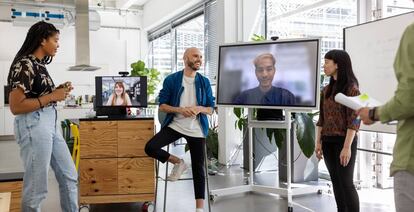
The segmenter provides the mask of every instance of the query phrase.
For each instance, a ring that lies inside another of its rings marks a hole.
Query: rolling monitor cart
[[[293,189],[291,183],[291,136],[286,136],[287,156],[287,181],[286,186],[280,187],[263,186],[254,184],[253,154],[253,128],[271,128],[286,129],[286,135],[291,135],[292,118],[291,113],[309,111],[318,109],[320,89],[319,85],[320,69],[320,54],[319,39],[295,39],[274,41],[242,43],[219,46],[219,68],[217,74],[217,105],[222,106],[248,108],[249,160],[250,173],[247,185],[214,190],[210,191],[210,197],[213,201],[216,197],[247,192],[256,192],[280,195],[287,198],[288,204],[288,211],[293,211],[293,205],[292,196],[319,192],[319,186],[303,186]],[[254,108],[275,109],[285,110],[285,119],[264,121],[253,120]],[[226,80],[228,75],[237,76],[231,79],[241,82],[234,82]]]

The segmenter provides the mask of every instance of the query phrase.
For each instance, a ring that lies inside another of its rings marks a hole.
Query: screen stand
[[[293,205],[302,206],[292,201],[292,196],[299,195],[310,194],[314,193],[315,194],[319,193],[322,187],[317,185],[305,186],[299,186],[292,189],[291,180],[292,165],[291,154],[291,136],[286,136],[287,160],[287,182],[283,185],[279,184],[279,187],[258,185],[254,184],[253,151],[253,128],[267,128],[286,129],[286,135],[290,135],[291,130],[292,128],[291,111],[285,109],[285,119],[282,121],[262,121],[253,119],[253,109],[248,109],[248,122],[249,156],[249,176],[247,185],[238,186],[220,189],[211,190],[209,198],[213,201],[216,197],[237,194],[248,192],[255,192],[269,194],[276,194],[281,196],[287,199],[288,203],[288,210],[289,212],[293,211]]]
[[[96,110],[96,115],[97,117],[102,116],[106,116],[109,118],[127,118],[127,109],[124,107],[97,107]]]

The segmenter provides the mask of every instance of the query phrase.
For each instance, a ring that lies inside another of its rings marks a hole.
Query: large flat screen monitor
[[[320,72],[319,43],[319,39],[299,39],[295,40],[284,40],[268,42],[256,42],[226,45],[219,46],[219,66],[217,76],[217,104],[223,106],[278,109],[307,110],[318,109],[319,103],[319,78]]]
[[[96,107],[147,107],[147,77],[143,76],[133,77],[129,76],[125,77],[117,76],[98,76],[95,78],[96,94]]]

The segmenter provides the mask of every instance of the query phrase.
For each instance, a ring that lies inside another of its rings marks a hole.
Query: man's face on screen
[[[272,86],[272,82],[276,71],[274,65],[273,66],[273,61],[269,58],[261,58],[256,65],[256,68],[255,73],[257,78],[259,82],[259,86],[263,88],[268,88]]]

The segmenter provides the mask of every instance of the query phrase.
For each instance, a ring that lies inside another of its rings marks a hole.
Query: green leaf
[[[185,145],[185,152],[189,151],[189,146],[187,142]]]
[[[211,157],[218,159],[218,148],[219,150],[218,141],[218,132],[215,130],[210,128],[208,132],[208,134],[206,138],[207,150],[208,155],[211,159]]]
[[[286,138],[286,130],[284,129],[273,129],[274,133],[275,140],[276,144],[279,149],[283,147],[282,146]]]
[[[272,142],[273,134],[274,134],[273,129],[269,128],[266,128],[266,133],[270,143]]]
[[[253,35],[251,39],[251,40],[256,41],[263,41],[267,39],[262,35],[254,34]]]
[[[309,158],[311,157],[314,151],[315,145],[315,126],[312,119],[308,114],[304,113],[296,113],[296,136],[300,147],[305,156]]]
[[[241,118],[242,108],[234,108],[233,111],[234,115],[235,114],[237,118]]]
[[[238,129],[242,131],[243,129],[243,122],[244,121],[240,120],[238,122]]]

